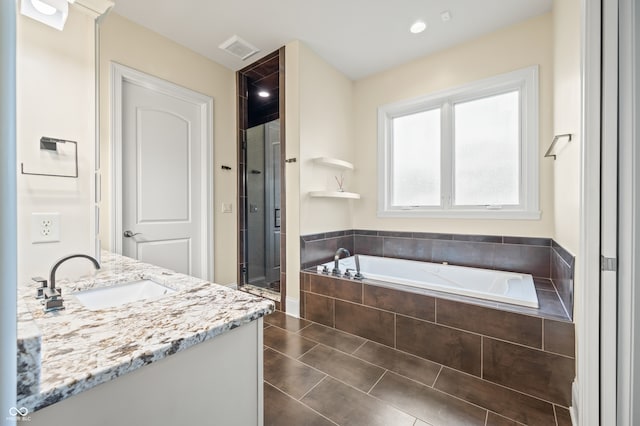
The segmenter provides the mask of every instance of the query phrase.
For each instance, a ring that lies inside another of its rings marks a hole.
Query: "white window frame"
[[[475,218],[480,219],[517,219],[536,220],[540,218],[539,204],[538,81],[538,65],[522,69],[408,100],[404,100],[378,107],[378,217],[385,217]],[[474,100],[510,92],[518,89],[520,93],[520,180],[519,184],[520,204],[510,206],[454,206],[453,201],[454,175],[454,119],[453,106],[457,103]],[[392,146],[393,140],[393,119],[399,117],[432,109],[441,107],[441,206],[395,206],[391,205],[393,183],[391,178],[393,170]]]

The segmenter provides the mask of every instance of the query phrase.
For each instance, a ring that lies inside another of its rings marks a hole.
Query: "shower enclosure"
[[[247,154],[245,174],[246,190],[247,196],[245,210],[247,217],[247,228],[245,245],[247,252],[247,284],[279,291],[280,287],[280,211],[281,193],[280,152],[281,148],[280,139],[280,123],[279,119],[247,129]]]

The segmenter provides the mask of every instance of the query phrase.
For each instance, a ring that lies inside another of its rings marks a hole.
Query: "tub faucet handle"
[[[355,270],[351,268],[347,268],[344,274],[344,277],[347,278],[351,278],[352,276],[351,271],[355,271]]]

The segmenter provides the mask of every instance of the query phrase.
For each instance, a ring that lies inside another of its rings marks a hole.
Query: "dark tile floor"
[[[344,426],[400,426],[517,425],[521,424],[440,391],[433,387],[442,369],[442,365],[319,324],[291,317],[277,311],[265,318],[264,339],[264,384],[265,426],[339,425]],[[556,413],[558,425],[567,425],[565,417],[565,413]]]

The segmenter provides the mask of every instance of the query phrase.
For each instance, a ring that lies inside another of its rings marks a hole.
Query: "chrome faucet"
[[[64,309],[63,303],[64,299],[62,297],[61,290],[55,287],[55,275],[58,268],[67,260],[75,258],[86,258],[92,262],[96,269],[100,269],[100,265],[96,259],[91,256],[83,254],[72,254],[64,257],[58,260],[51,269],[49,280],[49,287],[44,289],[44,310],[47,312]]]
[[[359,257],[360,256],[356,254],[354,257],[355,257],[356,273],[354,276],[355,279],[360,280],[364,279],[364,277],[361,273],[360,266]]]
[[[344,253],[348,257],[350,256],[350,252],[347,249],[343,248],[339,248],[336,252],[334,256],[334,267],[332,271],[332,275],[340,276],[341,274],[339,267],[339,263],[340,255]]]

